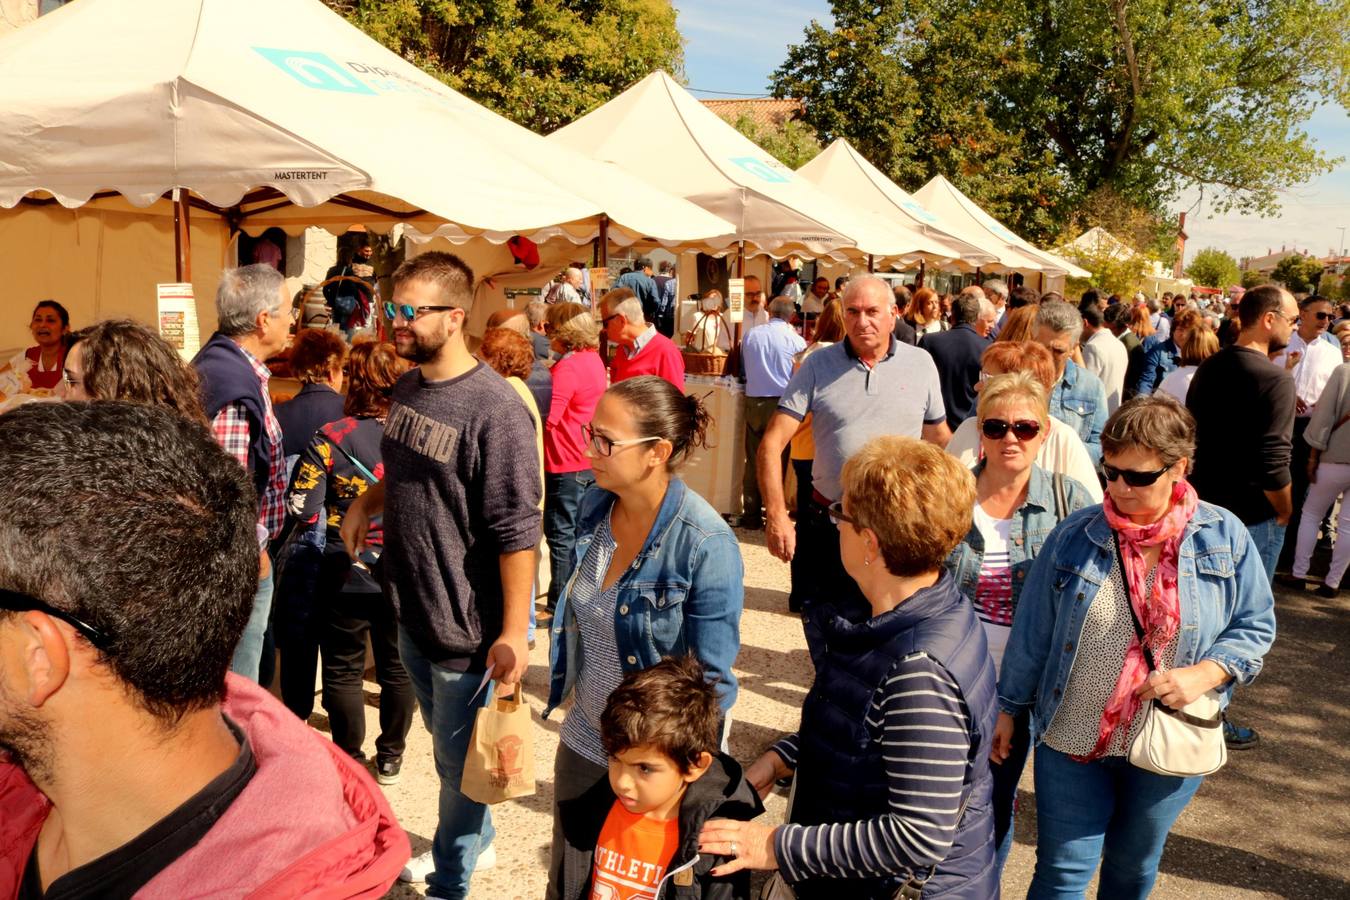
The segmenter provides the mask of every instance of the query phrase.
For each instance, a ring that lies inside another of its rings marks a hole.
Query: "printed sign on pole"
[[[728,297],[729,319],[731,323],[736,324],[743,322],[745,295],[745,278],[730,278],[728,282]]]
[[[190,362],[200,348],[200,335],[193,286],[189,283],[157,284],[158,331],[160,335],[175,349],[184,360]]]

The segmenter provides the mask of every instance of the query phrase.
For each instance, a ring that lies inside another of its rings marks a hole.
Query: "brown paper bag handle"
[[[518,683],[510,696],[503,696],[499,694],[495,696],[494,701],[498,708],[508,712],[512,712],[520,708],[522,704],[522,691],[521,687]]]

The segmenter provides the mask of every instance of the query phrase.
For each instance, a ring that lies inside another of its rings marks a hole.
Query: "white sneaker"
[[[424,883],[435,868],[432,852],[429,850],[411,859],[401,872],[398,880],[405,883]],[[480,853],[473,871],[482,871],[494,868],[497,864],[497,855],[495,849],[495,844],[491,844]]]
[[[428,875],[434,871],[435,867],[432,855],[432,851],[428,850],[410,860],[401,871],[398,880],[405,883],[422,883],[426,881]]]

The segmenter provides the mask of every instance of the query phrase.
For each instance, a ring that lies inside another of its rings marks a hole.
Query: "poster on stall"
[[[610,273],[608,267],[589,268],[589,278],[591,295],[593,299],[597,299],[604,293],[610,289]]]
[[[193,287],[190,283],[157,284],[157,317],[159,334],[175,349],[184,360],[190,362],[200,348],[200,336]]]
[[[745,294],[745,278],[730,278],[728,282],[728,290],[727,297],[730,323],[737,324],[743,322]]]

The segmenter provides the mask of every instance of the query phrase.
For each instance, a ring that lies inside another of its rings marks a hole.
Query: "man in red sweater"
[[[617,383],[628,378],[644,375],[655,375],[667,380],[683,393],[685,372],[682,354],[673,342],[645,321],[641,303],[631,289],[621,288],[605,293],[599,305],[607,341],[618,345],[611,363],[611,383]]]

